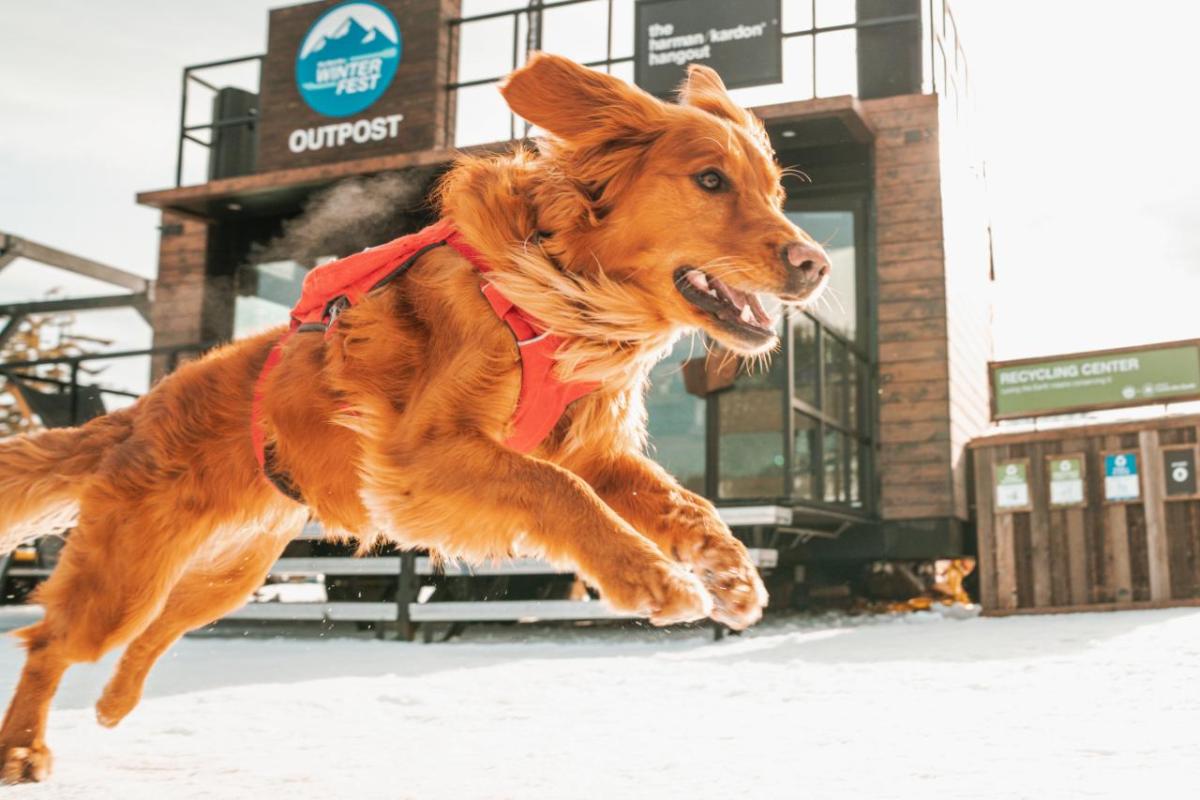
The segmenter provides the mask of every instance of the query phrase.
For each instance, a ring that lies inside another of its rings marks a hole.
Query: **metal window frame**
[[[878,382],[876,301],[877,293],[874,276],[873,197],[870,185],[864,183],[854,190],[843,187],[831,192],[809,191],[787,198],[786,211],[845,211],[854,215],[856,288],[855,295],[856,331],[853,340],[832,329],[817,313],[785,310],[779,357],[783,359],[783,473],[780,501],[821,511],[860,514],[865,518],[877,516],[878,506],[875,455],[878,439],[876,392]],[[849,448],[839,466],[848,501],[829,502],[825,498],[825,439],[829,430],[848,437],[847,447],[857,449],[859,468],[858,484],[861,506],[850,506],[849,491],[852,478]],[[722,392],[707,397],[705,483],[707,497],[724,505],[768,501],[776,498],[724,498],[719,495],[720,473],[720,420]],[[814,324],[817,374],[815,405],[795,396],[795,321],[802,315]],[[829,390],[826,369],[825,344],[827,336],[842,345],[844,370],[852,358],[858,361],[855,378],[855,402],[851,408],[850,391],[843,391],[841,415],[825,412],[825,398]],[[794,493],[796,413],[811,419],[817,424],[812,455],[812,498],[800,498]]]
[[[845,211],[854,215],[855,268],[856,272],[855,301],[855,337],[851,339],[830,327],[816,312],[790,312],[785,315],[784,355],[787,359],[788,386],[786,391],[785,444],[786,488],[792,503],[809,506],[844,509],[850,506],[850,488],[853,478],[849,448],[840,464],[847,502],[826,501],[825,443],[827,431],[833,430],[850,439],[846,446],[857,450],[859,470],[858,485],[861,506],[854,510],[874,516],[879,508],[875,474],[875,451],[878,441],[878,416],[875,409],[878,379],[876,301],[873,235],[873,195],[869,184],[857,190],[839,189],[831,192],[809,191],[787,198],[786,211]],[[800,313],[814,324],[817,378],[815,405],[796,397],[794,365],[794,321]],[[813,501],[794,496],[795,413],[815,420],[817,432],[812,460]],[[826,365],[826,337],[842,344],[842,371],[847,375],[851,361],[855,361],[853,405],[850,399],[849,383],[843,390],[841,414],[829,414],[824,407],[829,386]]]

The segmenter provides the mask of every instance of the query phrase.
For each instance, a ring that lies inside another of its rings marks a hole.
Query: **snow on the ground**
[[[372,640],[358,635],[273,637],[225,631],[187,638],[166,656],[151,677],[146,700],[113,732],[96,726],[90,709],[115,660],[72,669],[54,705],[48,738],[57,760],[49,784],[0,789],[11,798],[310,798],[599,799],[654,798],[1054,798],[1190,796],[1200,772],[1200,609],[954,620],[933,614],[881,619],[795,618],[767,622],[748,635],[714,643],[704,631],[472,628],[463,640],[431,645]],[[0,644],[0,669],[12,686],[22,655],[10,642]],[[0,616],[3,626],[15,627],[29,611],[16,610]]]

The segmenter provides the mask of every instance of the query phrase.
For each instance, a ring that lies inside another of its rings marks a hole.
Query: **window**
[[[864,387],[872,381],[865,345],[864,260],[856,243],[865,239],[861,201],[855,198],[828,198],[810,202],[817,207],[788,210],[788,217],[827,249],[832,263],[831,281],[824,297],[806,311],[792,313],[789,321],[793,390],[793,421],[792,486],[793,498],[863,508],[869,494],[862,489],[870,483],[867,472],[871,467],[871,413],[861,405],[872,401]]]
[[[792,468],[792,495],[795,499],[811,501],[817,499],[816,488],[818,484],[815,473],[817,453],[821,452],[817,440],[820,429],[818,420],[799,412],[793,412],[794,420],[794,444]]]
[[[683,362],[693,357],[704,357],[704,346],[697,340],[690,337],[680,341],[669,355],[652,370],[646,398],[648,417],[649,455],[675,476],[687,488],[701,494],[705,493],[706,435],[706,400],[686,393],[681,367]]]
[[[825,248],[831,260],[830,283],[813,312],[824,322],[847,339],[856,340],[858,332],[858,312],[860,271],[857,267],[856,228],[856,212],[851,210],[814,211],[802,210],[788,210],[788,218]]]
[[[786,370],[780,358],[773,358],[768,368],[741,374],[732,389],[720,393],[718,400],[718,497],[722,499],[748,499],[785,496],[784,421]]]
[[[816,408],[818,402],[818,388],[820,369],[817,333],[817,323],[807,315],[800,314],[792,321],[792,348],[794,397]]]
[[[280,261],[241,266],[237,273],[237,291],[234,301],[234,338],[243,338],[288,322],[291,308],[299,298],[303,281],[308,269],[294,261]]]

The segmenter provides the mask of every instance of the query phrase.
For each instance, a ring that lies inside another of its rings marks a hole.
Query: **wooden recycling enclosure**
[[[993,435],[973,441],[970,446],[973,473],[972,488],[978,544],[981,603],[985,613],[999,614],[1035,611],[1092,610],[1200,603],[1200,499],[1196,477],[1200,416],[1176,416],[1121,423]]]

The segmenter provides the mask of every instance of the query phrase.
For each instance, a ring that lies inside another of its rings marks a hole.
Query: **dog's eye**
[[[709,192],[716,192],[724,189],[727,185],[727,179],[719,172],[715,170],[708,170],[697,175],[696,180],[700,187]]]

